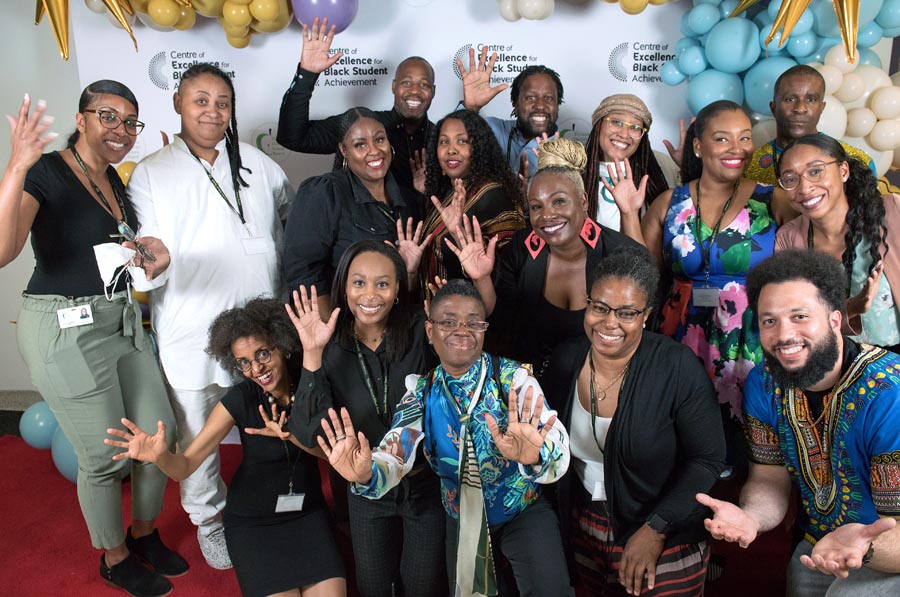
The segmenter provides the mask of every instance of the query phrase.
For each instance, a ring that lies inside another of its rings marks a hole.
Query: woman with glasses
[[[12,133],[12,153],[0,186],[0,268],[17,258],[30,232],[37,267],[27,285],[17,324],[18,348],[31,373],[31,379],[49,405],[76,454],[79,467],[77,480],[79,501],[93,546],[101,550],[100,573],[104,580],[137,596],[163,596],[173,589],[165,576],[179,576],[188,570],[187,562],[162,543],[153,522],[161,512],[166,479],[154,465],[135,464],[131,474],[132,504],[128,531],[123,526],[121,479],[124,462],[111,461],[114,451],[104,446],[98,438],[125,415],[147,426],[161,419],[171,428],[173,420],[162,377],[143,330],[137,302],[131,302],[128,274],[120,275],[108,288],[99,273],[93,247],[110,242],[122,223],[137,229],[139,222],[125,187],[111,164],[121,162],[132,148],[143,125],[138,119],[138,102],[127,87],[115,81],[101,80],[88,85],[81,94],[73,132],[64,150],[41,154],[57,135],[46,132],[52,122],[42,101],[34,109],[27,94],[16,118],[9,117]],[[168,253],[158,239],[145,237],[140,241],[155,254],[156,262],[147,264],[148,271],[168,261]],[[172,432],[160,441],[174,447]]]
[[[568,595],[569,583],[556,516],[541,495],[541,485],[555,482],[568,469],[568,436],[552,410],[544,405],[541,389],[536,380],[519,363],[483,352],[487,315],[480,295],[470,282],[455,278],[438,290],[431,301],[425,332],[441,363],[424,376],[407,376],[405,392],[391,427],[373,453],[365,434],[356,431],[347,409],[330,409],[328,419],[321,422],[326,436],[317,438],[335,469],[352,484],[351,491],[367,499],[385,499],[389,492],[417,469],[420,443],[427,462],[439,477],[447,527],[446,556],[453,595],[495,595],[497,587],[492,557],[502,552],[510,562],[520,594],[526,595]],[[447,594],[446,588],[434,587],[428,595]]]
[[[423,247],[407,240],[401,230],[400,251],[378,239],[354,242],[342,255],[330,294],[336,308],[325,324],[320,317],[315,286],[294,291],[294,310],[290,313],[303,347],[303,369],[297,394],[297,405],[289,427],[304,445],[316,446],[316,437],[321,434],[321,422],[330,409],[346,408],[368,442],[377,446],[391,426],[409,374],[423,374],[438,363],[426,339],[423,310],[411,305],[407,288],[407,270],[416,271]],[[347,500],[358,590],[365,597],[389,597],[396,594],[425,595],[440,593],[445,585],[444,542],[444,523],[438,479],[423,461],[381,500],[372,501],[350,492]],[[400,257],[407,254],[408,264]]]
[[[571,551],[569,560],[582,586],[592,595],[620,594],[623,588],[630,595],[702,595],[709,552],[703,520],[709,513],[695,502],[694,495],[712,488],[724,463],[725,445],[715,393],[702,365],[690,350],[667,337],[645,331],[657,292],[659,272],[649,255],[620,250],[605,258],[591,273],[582,337],[565,342],[555,350],[546,376],[547,400],[558,408],[560,419],[569,431],[572,462],[569,473],[558,485],[558,505],[564,541]]]
[[[777,230],[776,250],[793,247],[814,249],[829,254],[843,264],[849,283],[849,297],[846,307],[848,317],[843,331],[860,341],[888,348],[896,352],[900,343],[900,314],[897,307],[900,296],[900,252],[890,240],[900,231],[900,206],[897,195],[879,195],[877,181],[867,166],[847,155],[840,143],[826,135],[817,134],[800,137],[785,149],[776,165],[779,185],[786,190],[791,204],[801,215]]]
[[[248,302],[245,307],[227,310],[217,317],[208,331],[209,352],[222,366],[243,374],[244,381],[230,389],[216,406],[192,443],[173,454],[165,441],[166,424],[157,422],[153,436],[126,418],[121,423],[128,430],[110,428],[107,433],[119,439],[104,439],[106,445],[124,450],[113,457],[118,461],[127,458],[153,463],[177,482],[191,475],[219,445],[234,426],[239,430],[243,451],[242,461],[231,482],[224,514],[225,539],[242,594],[246,597],[277,595],[336,597],[347,595],[343,566],[321,489],[316,456],[322,453],[306,448],[284,428],[294,412],[295,394],[300,378],[301,347],[283,303],[276,299],[257,298]]]
[[[646,175],[648,179],[646,195],[649,203],[666,190],[675,186],[678,180],[677,166],[668,156],[654,151],[651,147],[648,133],[652,123],[652,115],[643,101],[636,96],[629,94],[615,94],[603,99],[592,115],[592,129],[586,145],[588,159],[584,174],[584,184],[588,194],[588,213],[601,224],[611,229],[623,231],[620,211],[611,192],[604,185],[601,180],[624,176],[624,161],[629,163],[631,174],[638,181]]]

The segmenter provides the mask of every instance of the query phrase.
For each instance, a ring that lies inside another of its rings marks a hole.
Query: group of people
[[[799,487],[798,542],[787,571],[789,595],[896,594],[900,586],[900,325],[894,284],[900,289],[900,262],[893,229],[900,226],[900,197],[880,194],[868,155],[816,131],[825,98],[822,76],[805,65],[786,70],[773,85],[777,139],[754,149],[749,118],[738,104],[719,100],[700,110],[679,144],[655,153],[647,135],[654,118],[634,94],[614,94],[599,102],[586,146],[556,134],[563,84],[553,68],[531,64],[511,83],[512,120],[477,114],[507,86],[490,84],[495,56],[470,51],[460,106],[433,125],[427,113],[435,92],[433,67],[419,55],[401,61],[391,84],[395,105],[385,112],[359,107],[321,121],[309,118],[316,78],[342,56],[331,52],[335,29],[317,20],[304,27],[300,64],[281,105],[277,141],[293,151],[336,155],[334,171],[304,181],[295,194],[275,162],[238,138],[235,89],[228,75],[206,63],[186,70],[172,102],[182,131],[137,166],[126,189],[112,165],[124,159],[143,127],[133,92],[116,81],[97,81],[84,89],[66,149],[42,154],[55,137],[44,104],[26,97],[12,125],[12,155],[0,185],[0,267],[17,258],[30,233],[37,263],[17,322],[19,346],[33,379],[78,454],[78,498],[106,581],[140,597],[166,595],[189,563],[163,543],[155,526],[167,477],[176,480],[208,565],[234,571],[244,595],[345,595],[347,574],[322,489],[317,457],[345,479],[357,590],[363,595],[567,595],[580,585],[591,594],[702,595],[706,581],[711,537],[747,545],[787,516],[793,483]],[[227,489],[219,474],[218,445],[235,426],[244,445],[241,465]],[[131,285],[148,289],[158,356],[143,329]],[[709,497],[719,479],[746,477],[738,506]],[[120,472],[132,458],[132,524],[122,527]]]

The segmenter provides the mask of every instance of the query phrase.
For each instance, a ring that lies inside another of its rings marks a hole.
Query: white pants
[[[200,528],[201,534],[207,534],[221,524],[220,514],[225,505],[226,495],[226,487],[221,477],[219,451],[217,447],[202,463],[195,472],[181,482],[180,489],[182,506],[189,515],[191,522]],[[167,387],[176,422],[176,439],[179,451],[184,451],[200,432],[213,409],[229,389],[213,384],[201,390],[187,390]]]

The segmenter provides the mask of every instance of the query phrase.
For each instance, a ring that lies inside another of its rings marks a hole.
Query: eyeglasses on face
[[[438,320],[428,319],[428,321],[435,325],[440,331],[451,332],[455,331],[462,326],[467,330],[473,332],[484,332],[489,326],[489,322],[483,321],[472,321],[462,322],[452,319]]]
[[[649,307],[641,309],[636,309],[632,307],[625,307],[613,308],[605,302],[588,297],[587,302],[591,313],[596,316],[605,317],[613,313],[618,320],[625,323],[634,321],[638,316],[647,311]]]
[[[275,348],[260,348],[255,353],[252,359],[241,358],[235,359],[235,367],[244,373],[249,372],[252,368],[252,364],[254,361],[261,365],[268,364],[271,360]]]
[[[634,138],[641,138],[647,130],[644,126],[614,118],[606,117],[603,119],[608,122],[612,128],[614,130],[625,133]]]
[[[801,177],[805,178],[811,182],[820,182],[824,177],[827,166],[838,163],[840,160],[833,160],[829,162],[817,162],[810,165],[802,172],[798,173],[791,171],[782,174],[778,181],[779,185],[785,190],[790,191],[795,189],[800,185]]]
[[[124,123],[126,133],[132,136],[136,136],[141,133],[145,125],[143,122],[130,118],[122,119],[115,111],[107,109],[102,108],[98,109],[86,109],[82,112],[89,113],[96,113],[101,124],[106,128],[112,130],[117,128]]]

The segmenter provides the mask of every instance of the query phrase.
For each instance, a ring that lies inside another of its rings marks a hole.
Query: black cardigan
[[[604,447],[605,480],[611,523],[616,544],[623,545],[653,513],[671,525],[666,538],[666,547],[700,541],[708,537],[702,522],[709,511],[695,501],[695,493],[706,492],[712,487],[724,465],[725,443],[720,412],[714,389],[701,363],[691,350],[667,337],[645,331],[621,385],[618,406],[612,420]],[[566,426],[570,425],[576,382],[590,347],[588,337],[583,337],[563,343],[554,351],[543,388],[549,405],[557,410],[559,418]],[[558,484],[558,501],[564,544],[568,545],[574,492],[582,489],[572,468]]]

